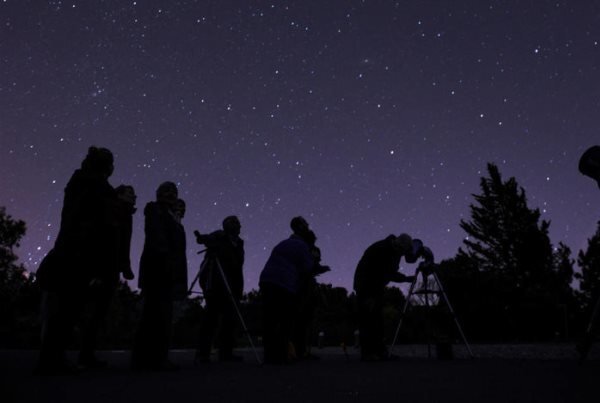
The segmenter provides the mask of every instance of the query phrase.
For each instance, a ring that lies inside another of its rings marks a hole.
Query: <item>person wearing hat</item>
[[[357,299],[359,322],[359,331],[361,354],[361,361],[380,361],[388,359],[388,355],[384,340],[383,298],[385,288],[389,282],[410,282],[414,280],[414,276],[406,276],[398,271],[401,258],[404,256],[408,262],[413,263],[415,255],[413,251],[413,240],[408,234],[402,234],[398,236],[390,235],[382,240],[376,242],[367,248],[360,260],[355,271],[354,284]]]

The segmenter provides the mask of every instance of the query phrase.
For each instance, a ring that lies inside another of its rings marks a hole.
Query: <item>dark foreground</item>
[[[172,359],[182,367],[179,371],[166,373],[150,372],[132,372],[128,367],[128,352],[104,352],[99,355],[110,362],[110,368],[85,372],[75,376],[33,376],[32,371],[37,353],[33,351],[0,351],[0,402],[128,402],[308,402],[427,402],[600,402],[600,362],[595,354],[582,365],[578,364],[570,347],[533,346],[525,349],[501,347],[473,347],[478,359],[465,358],[464,352],[457,351],[457,358],[451,361],[440,361],[427,358],[422,347],[400,348],[397,352],[402,358],[398,361],[378,363],[362,363],[353,349],[347,357],[338,349],[317,350],[320,360],[302,362],[288,366],[258,366],[251,351],[242,352],[246,360],[241,363],[213,363],[193,366],[191,351],[177,351],[172,353]]]

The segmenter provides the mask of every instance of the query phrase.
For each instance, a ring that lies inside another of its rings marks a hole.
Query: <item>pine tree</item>
[[[553,263],[558,288],[562,291],[563,298],[572,298],[574,294],[571,284],[574,278],[574,261],[571,257],[571,250],[568,246],[561,242],[554,253],[554,265]]]
[[[516,289],[530,289],[536,287],[545,276],[552,272],[553,262],[552,246],[548,237],[549,221],[541,220],[539,209],[530,209],[527,204],[525,190],[519,186],[514,177],[504,182],[498,169],[494,164],[488,164],[489,178],[482,178],[480,183],[482,195],[473,195],[478,205],[471,204],[471,221],[461,220],[460,226],[468,235],[464,242],[467,251],[459,250],[459,254],[463,254],[476,264],[480,271],[494,273],[512,282]]]
[[[488,289],[487,309],[493,312],[503,312],[504,326],[520,336],[527,337],[547,337],[559,327],[557,311],[571,302],[572,261],[569,248],[562,244],[554,252],[548,235],[550,222],[540,219],[540,210],[529,208],[525,191],[513,177],[504,182],[497,166],[488,163],[489,177],[480,178],[481,195],[474,195],[476,203],[471,205],[471,221],[461,220],[460,226],[467,234],[464,244],[465,249],[460,249],[457,257],[477,269],[480,284],[485,284]],[[488,305],[495,300],[498,306]]]
[[[24,222],[20,220],[14,220],[11,216],[7,214],[5,207],[0,207],[0,347],[14,344],[14,340],[23,339],[22,328],[19,324],[22,316],[22,311],[25,305],[23,296],[31,294],[25,291],[31,288],[32,282],[25,276],[26,272],[23,266],[17,263],[19,259],[14,252],[14,248],[19,246],[20,239],[24,236],[26,228]]]
[[[14,220],[11,216],[6,213],[5,207],[0,207],[0,290],[4,294],[13,292],[14,283],[18,283],[24,279],[25,270],[23,266],[17,263],[18,257],[14,252],[14,248],[19,246],[19,242],[26,232],[26,227],[24,222],[20,220]]]

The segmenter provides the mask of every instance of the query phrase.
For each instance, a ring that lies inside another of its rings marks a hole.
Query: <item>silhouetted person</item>
[[[384,239],[373,244],[367,248],[359,262],[354,276],[354,288],[357,298],[360,337],[361,357],[362,361],[378,361],[387,359],[388,355],[384,340],[383,298],[386,285],[390,282],[411,282],[415,277],[404,275],[398,271],[401,258],[411,256],[413,245],[411,237],[405,233],[399,236],[391,235]]]
[[[157,189],[155,202],[149,202],[144,209],[145,221],[145,242],[140,262],[139,285],[142,291],[143,303],[142,314],[132,354],[132,365],[134,369],[171,370],[178,368],[167,359],[172,324],[173,300],[185,298],[187,291],[187,271],[186,242],[184,228],[178,221],[173,209],[177,201],[178,190],[173,182],[164,182]]]
[[[308,223],[302,216],[298,216],[291,219],[290,226],[294,234],[300,237],[309,245],[314,264],[311,274],[301,279],[301,285],[298,297],[298,308],[296,317],[293,324],[292,340],[295,354],[297,359],[315,358],[309,351],[311,336],[313,336],[315,315],[319,297],[318,284],[316,280],[316,276],[324,273],[330,271],[330,267],[321,265],[321,251],[316,245],[317,238],[314,232],[310,228]]]
[[[261,273],[259,283],[260,291],[263,299],[264,317],[263,341],[264,345],[264,363],[281,364],[288,362],[288,346],[292,338],[292,327],[297,314],[299,294],[301,290],[303,280],[314,274],[315,267],[314,258],[311,253],[309,244],[298,235],[292,234],[289,238],[279,243],[273,250]]]
[[[186,211],[186,205],[185,201],[181,199],[177,199],[173,207],[173,211],[175,219],[179,222],[180,224],[183,219],[185,215]]]
[[[74,172],[65,189],[60,228],[54,247],[43,260],[37,272],[39,282],[43,290],[42,301],[42,338],[40,356],[37,372],[41,374],[64,373],[74,372],[75,368],[66,359],[65,350],[71,339],[74,324],[79,318],[85,295],[90,284],[100,277],[107,267],[114,267],[116,257],[113,241],[112,210],[116,197],[115,192],[108,180],[113,171],[113,154],[106,148],[90,147],[81,167]]]
[[[215,335],[218,329],[218,337],[215,344],[218,348],[218,356],[220,361],[241,361],[242,357],[233,354],[236,313],[234,303],[238,304],[242,297],[243,287],[244,241],[240,238],[241,225],[239,219],[235,216],[228,216],[223,220],[222,229],[206,235],[195,232],[197,242],[206,246],[207,250],[201,266],[200,283],[206,303],[204,321],[201,329],[199,344],[195,358],[197,362],[210,362],[210,353]],[[222,276],[224,275],[230,290],[231,296]]]
[[[579,171],[583,174],[597,181],[599,188],[600,186],[600,146],[592,146],[584,152],[580,158],[579,165]]]
[[[595,145],[589,148],[584,152],[580,158],[578,166],[580,173],[597,181],[598,186],[600,187],[600,146]],[[598,317],[600,314],[600,297],[596,289],[592,296],[595,301],[591,316],[587,325],[586,330],[582,338],[577,344],[576,348],[580,355],[580,361],[585,360],[592,346],[594,327]]]
[[[130,264],[130,247],[132,231],[132,217],[135,212],[136,195],[132,186],[120,185],[115,190],[116,197],[113,203],[111,217],[113,228],[113,246],[116,260],[112,266],[106,266],[90,283],[86,292],[86,313],[82,327],[82,345],[78,361],[81,366],[88,368],[100,368],[105,367],[107,363],[98,359],[95,355],[98,335],[100,330],[104,323],[111,301],[120,279],[120,273],[127,280],[132,280],[134,276]]]

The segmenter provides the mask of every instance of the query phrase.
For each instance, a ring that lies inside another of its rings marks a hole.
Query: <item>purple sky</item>
[[[177,182],[189,209],[184,222],[188,233],[190,278],[195,275],[199,261],[191,232],[217,230],[224,216],[238,214],[246,244],[246,289],[256,288],[260,271],[273,245],[289,235],[289,220],[296,215],[305,216],[318,236],[324,263],[333,267],[320,281],[350,288],[355,267],[365,247],[389,234],[405,232],[425,240],[439,259],[453,256],[465,235],[458,223],[467,216],[488,161],[498,165],[504,177],[514,176],[526,190],[531,207],[539,207],[551,224],[552,243],[564,242],[577,252],[595,232],[600,194],[593,182],[577,173],[577,159],[588,146],[600,143],[600,4],[596,1],[354,1],[350,0],[256,1],[152,1],[138,0],[56,1],[0,0],[0,202],[13,217],[27,221],[28,232],[18,253],[31,271],[52,246],[57,233],[64,186],[91,144],[110,148],[117,158],[111,184],[129,183],[137,189],[139,210],[135,217],[131,257],[136,273],[143,240],[143,206],[153,198],[156,186],[167,179]]]

